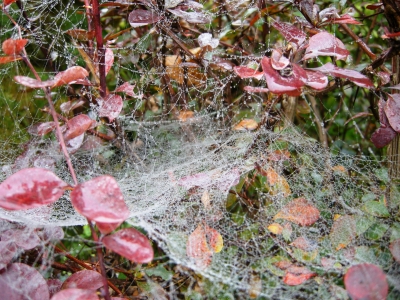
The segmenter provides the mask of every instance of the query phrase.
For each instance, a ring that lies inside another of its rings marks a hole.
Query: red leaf
[[[337,18],[332,18],[329,23],[338,24],[350,24],[357,25],[361,25],[363,24],[352,17],[349,14],[345,14]]]
[[[105,55],[105,74],[107,75],[109,72],[114,62],[114,55],[112,49],[108,48],[106,48]]]
[[[320,32],[310,38],[308,46],[305,54],[303,58],[305,60],[319,56],[336,56],[337,59],[341,60],[345,60],[350,53],[345,47],[343,43],[338,39],[329,33],[327,32]]]
[[[35,208],[53,203],[59,199],[68,185],[49,170],[37,168],[26,168],[12,175],[0,184],[0,207],[10,210],[18,210]]]
[[[81,184],[77,185],[71,193],[71,201],[76,210],[91,221],[116,225],[114,229],[129,217],[129,210],[124,201],[123,196],[115,179],[111,176],[105,175],[90,180]],[[109,231],[101,233],[109,233]]]
[[[244,66],[235,66],[234,69],[235,73],[241,78],[243,79],[246,78],[253,78],[260,79],[264,76],[263,72],[260,72],[248,67]]]
[[[383,3],[372,3],[374,4],[370,4],[365,7],[370,10],[374,10],[381,9],[383,7]]]
[[[56,128],[56,123],[54,122],[46,122],[39,124],[37,127],[37,134],[41,136],[42,136],[51,132]]]
[[[82,145],[84,140],[85,135],[84,133],[67,141],[66,144],[67,151],[72,154],[76,152]]]
[[[3,2],[4,8],[5,8],[15,2],[17,1],[15,0],[4,0]]]
[[[188,256],[189,257],[194,259],[197,266],[204,269],[210,265],[213,253],[209,248],[207,242],[206,231],[202,225],[198,225],[198,226],[190,235],[187,243],[187,247],[186,251]]]
[[[391,253],[395,260],[399,263],[400,263],[400,239],[399,239],[392,241],[389,247]]]
[[[21,263],[13,263],[5,270],[0,275],[0,283],[1,299],[19,300],[32,299],[49,300],[49,290],[46,282],[42,275],[35,269],[25,264]]]
[[[104,237],[102,241],[105,246],[109,249],[115,252],[128,259],[137,263],[148,263],[152,261],[153,257],[153,251],[152,247],[148,238],[137,230],[133,228],[125,228],[111,235]]]
[[[67,141],[72,139],[82,134],[90,128],[92,127],[95,122],[95,121],[91,119],[88,115],[84,114],[83,114],[76,116],[71,119],[66,123],[67,129],[64,134],[64,140]]]
[[[27,228],[23,229],[10,229],[6,231],[3,232],[1,236],[1,240],[4,241],[14,242],[17,246],[25,250],[29,250],[34,248],[40,245],[41,241],[38,236],[36,232],[29,229],[30,228]]]
[[[162,19],[161,18],[161,17],[152,11],[137,9],[138,10],[134,10],[129,14],[128,19],[128,21],[132,27],[137,27],[155,23]]]
[[[372,134],[371,139],[376,148],[381,148],[387,145],[394,139],[397,134],[391,127],[380,127]]]
[[[32,88],[41,88],[48,87],[52,86],[55,82],[54,80],[43,81],[33,78],[25,76],[15,76],[14,79],[16,82],[25,86]]]
[[[242,89],[245,91],[246,91],[250,93],[260,93],[264,92],[265,93],[269,92],[269,89],[268,88],[256,87],[248,86],[246,86]]]
[[[83,270],[73,274],[63,282],[61,289],[79,289],[92,290],[96,290],[102,287],[103,285],[103,280],[102,275],[97,272],[89,270]]]
[[[2,45],[2,49],[5,54],[12,56],[19,55],[22,50],[23,50],[28,41],[27,39],[8,39],[4,41]]]
[[[4,269],[11,261],[18,250],[18,248],[14,242],[10,241],[5,241],[1,240],[0,243],[0,254],[1,252],[0,259],[0,270]]]
[[[309,226],[315,223],[320,217],[320,213],[318,209],[311,204],[304,198],[296,198],[284,207],[275,215],[274,219],[284,219],[303,226]]]
[[[341,78],[345,78],[353,82],[357,85],[361,87],[369,88],[373,88],[374,86],[370,79],[369,78],[354,70],[342,69],[333,65],[332,63],[328,63],[320,67],[311,69],[309,70],[319,71],[325,74]]]
[[[19,56],[3,56],[1,57],[0,58],[0,64],[4,64],[15,61],[20,60],[23,58]]]
[[[297,96],[301,94],[301,89],[305,84],[307,80],[307,75],[305,71],[301,67],[296,64],[292,64],[292,74],[287,76],[282,76],[280,72],[276,70],[272,67],[270,59],[268,57],[264,57],[261,62],[264,73],[267,83],[269,89],[272,93],[279,94],[285,94],[293,96]]]
[[[69,29],[71,30],[67,30],[65,33],[71,36],[71,37],[80,41],[86,41],[91,40],[93,39],[95,35],[95,31],[92,31],[88,32],[87,30],[81,29]]]
[[[316,71],[305,70],[307,76],[307,80],[306,85],[316,90],[323,90],[328,84],[328,78],[323,73]]]
[[[400,134],[400,94],[391,94],[393,95],[388,95],[388,98],[384,107],[384,111],[390,125],[393,129],[395,131]]]
[[[79,66],[76,66],[69,68],[66,70],[58,73],[54,78],[54,83],[52,87],[55,87],[63,85],[72,83],[78,80],[83,79],[88,76],[89,76],[89,74],[87,70]]]
[[[298,45],[302,45],[306,38],[306,34],[302,31],[293,25],[288,23],[280,22],[276,21],[271,23],[271,25],[281,33],[288,42],[292,42]]]
[[[46,279],[49,290],[50,296],[51,297],[61,289],[62,281],[59,279]]]
[[[136,97],[136,95],[133,90],[135,86],[136,85],[132,85],[128,82],[124,82],[122,85],[117,88],[116,88],[114,92],[122,92],[131,97]]]
[[[284,56],[280,50],[273,49],[271,57],[271,63],[272,67],[276,70],[281,70],[285,68],[290,64],[290,60]]]
[[[61,104],[60,107],[61,111],[66,114],[73,110],[82,106],[86,103],[85,102],[84,100],[76,100],[74,101],[69,101]]]
[[[107,117],[111,123],[115,118],[117,118],[118,117],[122,109],[123,105],[123,101],[121,97],[121,96],[114,94],[108,94],[104,99],[100,106],[99,115],[99,117]]]
[[[183,18],[185,20],[190,23],[199,24],[204,24],[211,23],[211,17],[201,12],[186,12],[179,9],[168,9],[168,11],[179,17]]]
[[[92,290],[78,289],[66,289],[58,292],[50,299],[53,300],[99,300],[99,299],[96,292]]]
[[[358,265],[352,266],[347,272],[344,277],[344,281],[345,287],[347,291],[353,300],[377,300],[386,299],[388,292],[388,285],[385,273],[377,266],[372,264],[364,263]]]
[[[311,271],[305,267],[291,266],[286,270],[285,278],[284,276],[283,281],[283,282],[288,285],[294,286],[299,285],[303,283],[309,279],[317,275],[317,274]]]

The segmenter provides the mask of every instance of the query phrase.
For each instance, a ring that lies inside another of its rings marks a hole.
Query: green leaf
[[[356,232],[357,236],[359,236],[361,235],[376,222],[375,218],[374,218],[370,216],[360,215],[359,215],[354,216],[354,217],[356,221]]]
[[[392,224],[391,231],[390,242],[391,242],[397,239],[400,239],[400,223],[396,222]]]
[[[172,279],[174,272],[166,270],[163,265],[158,265],[154,268],[146,269],[145,272],[148,276],[158,276],[162,278],[164,280],[168,280]]]
[[[385,233],[389,228],[389,225],[381,223],[375,223],[365,232],[365,236],[367,239],[374,240],[378,240],[382,238]]]
[[[371,215],[379,217],[390,217],[389,212],[385,205],[383,203],[376,201],[369,201],[365,203],[363,207],[363,210]]]

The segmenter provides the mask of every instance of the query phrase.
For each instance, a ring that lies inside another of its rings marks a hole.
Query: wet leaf
[[[218,231],[213,228],[206,226],[206,235],[208,244],[211,249],[214,253],[219,253],[223,248],[223,239],[221,235]]]
[[[311,278],[316,276],[317,274],[311,271],[307,268],[306,267],[290,266],[286,271],[286,273],[283,279],[283,282],[288,285],[294,286],[299,285],[305,282]]]
[[[64,134],[64,140],[67,141],[79,136],[85,132],[92,127],[95,122],[95,121],[91,119],[88,115],[84,114],[83,114],[76,116],[71,119],[66,123],[67,129]]]
[[[74,154],[82,145],[84,140],[85,135],[84,133],[80,135],[71,139],[66,142],[66,146],[68,153]]]
[[[385,127],[387,128],[380,127],[372,134],[371,139],[376,148],[381,148],[387,145],[394,139],[397,134],[391,127]]]
[[[17,246],[25,250],[29,250],[34,248],[41,244],[41,240],[39,238],[37,234],[34,230],[27,228],[23,229],[11,229],[4,231],[1,235],[1,241],[3,241],[14,242],[16,246]]]
[[[111,122],[118,117],[122,110],[123,106],[123,101],[121,97],[121,96],[114,94],[108,94],[101,103],[99,113],[99,117],[107,117],[109,120]]]
[[[20,53],[24,48],[28,41],[27,39],[6,39],[2,44],[2,49],[5,54],[12,56],[19,55]]]
[[[114,229],[107,228],[105,234],[110,232],[120,225],[124,221],[129,217],[129,210],[123,199],[123,196],[119,187],[116,181],[112,176],[104,175],[90,180],[76,186],[71,193],[71,201],[76,210],[85,217],[92,221],[102,223],[113,224]]]
[[[389,228],[389,225],[382,223],[374,223],[364,234],[365,238],[369,239],[370,240],[380,240],[385,234]]]
[[[258,87],[246,86],[242,89],[245,91],[251,93],[265,93],[269,92],[269,89],[268,88]]]
[[[287,23],[275,21],[271,25],[281,33],[288,42],[292,42],[298,45],[302,45],[306,38],[306,34],[304,32],[293,25],[289,23]]]
[[[133,88],[134,90],[135,85],[133,85],[128,82],[124,82],[124,83],[117,88],[116,88],[114,92],[122,92],[131,97],[137,97],[136,93],[135,95]]]
[[[347,291],[353,300],[377,300],[386,299],[388,292],[388,285],[385,273],[377,266],[373,264],[364,263],[358,265],[352,266],[347,272],[344,277],[344,281],[345,287]]]
[[[327,87],[328,83],[328,78],[323,73],[316,71],[305,70],[307,77],[306,85],[316,90],[322,90]]]
[[[343,43],[337,38],[331,34],[327,32],[319,32],[313,36],[309,39],[309,43],[307,47],[306,52],[303,58],[305,60],[316,57],[321,56],[335,56],[339,60],[345,60],[350,53],[345,47]]]
[[[38,168],[26,168],[28,169],[23,169],[12,175],[0,184],[0,207],[9,210],[21,210],[34,208],[50,204],[58,200],[63,194],[65,189],[68,185],[49,170]]]
[[[0,59],[0,64],[5,64],[11,62],[18,61],[16,60],[20,60],[23,58],[19,56],[1,56]]]
[[[133,228],[125,228],[111,235],[104,237],[102,241],[105,246],[109,249],[134,262],[139,263],[148,263],[152,261],[153,257],[153,249],[148,238],[137,230]]]
[[[260,79],[264,76],[263,72],[260,72],[251,68],[244,66],[236,66],[233,68],[235,73],[241,78],[243,79],[246,78],[253,78]]]
[[[49,87],[53,85],[54,84],[54,80],[42,81],[29,77],[25,76],[15,76],[14,79],[16,82],[25,86],[32,88],[40,88]]]
[[[25,264],[21,263],[13,263],[6,269],[0,275],[0,283],[1,299],[19,300],[32,299],[49,300],[49,290],[46,282],[42,275],[35,269]]]
[[[112,49],[108,48],[106,48],[105,55],[105,74],[107,75],[111,69],[114,62],[114,55]]]
[[[206,189],[203,193],[201,198],[201,202],[202,202],[204,206],[207,210],[211,208],[211,198],[209,193]]]
[[[43,122],[45,123],[40,123],[37,127],[37,135],[42,136],[51,132],[56,129],[56,123],[54,122]]]
[[[69,29],[71,30],[67,30],[65,33],[69,35],[74,39],[78,40],[79,41],[85,41],[92,40],[95,36],[95,32],[93,31],[88,32],[87,30],[81,29]]]
[[[284,56],[280,50],[274,49],[273,48],[272,53],[270,59],[272,67],[276,70],[282,70],[289,66],[290,64],[290,60]]]
[[[400,239],[397,239],[390,243],[390,244],[389,248],[392,255],[397,262],[398,263],[400,263]]]
[[[54,87],[61,86],[67,84],[71,84],[80,79],[84,79],[85,77],[89,76],[89,74],[87,70],[79,66],[73,66],[75,67],[71,67],[64,71],[57,73],[53,80],[54,84],[51,86]]]
[[[189,12],[183,11],[179,9],[168,9],[168,11],[175,15],[184,19],[185,20],[190,23],[197,24],[204,24],[211,23],[211,17],[202,12]]]
[[[185,122],[193,118],[194,116],[194,112],[189,110],[183,110],[181,111],[180,111],[178,116],[177,117],[178,120],[182,122]]]
[[[73,110],[82,106],[86,103],[84,100],[77,100],[73,101],[69,101],[61,104],[60,107],[61,111],[66,114]]]
[[[385,205],[381,202],[377,201],[369,201],[364,204],[363,209],[366,212],[371,215],[379,217],[389,217],[390,215],[388,210]]]
[[[255,120],[251,119],[243,119],[243,120],[239,122],[239,123],[235,125],[233,129],[239,131],[250,131],[254,130],[258,128],[258,124]]]
[[[311,69],[315,71],[319,71],[325,74],[333,76],[340,78],[344,78],[349,80],[361,87],[368,88],[373,88],[374,86],[370,79],[364,75],[354,70],[342,69],[333,65],[332,63],[328,63],[320,67]]]
[[[132,27],[137,27],[155,23],[162,19],[161,18],[161,17],[152,11],[137,9],[131,12],[128,17],[128,21]]]
[[[0,270],[4,269],[11,261],[14,257],[18,250],[18,248],[14,242],[12,241],[6,241],[0,240],[0,254],[1,252],[0,259]]]
[[[302,236],[297,238],[290,244],[290,245],[302,250],[307,251],[312,251],[316,249],[318,245],[317,244],[316,242]]]
[[[207,242],[206,231],[202,225],[198,225],[198,226],[190,235],[187,244],[186,253],[187,251],[187,256],[194,259],[197,266],[203,269],[207,268],[211,264],[211,260],[214,253],[209,249]]]
[[[97,272],[89,270],[83,270],[73,274],[65,280],[63,284],[62,285],[62,289],[77,289],[92,290],[96,290],[102,287],[103,285],[103,279],[101,274]]]
[[[267,180],[270,187],[270,194],[275,195],[279,193],[283,193],[283,196],[286,197],[290,195],[291,193],[290,187],[286,179],[282,176],[277,173],[274,169],[270,168],[268,170],[263,172],[262,174],[267,177]]]
[[[62,290],[56,293],[51,299],[52,300],[99,300],[96,291],[91,290],[79,289],[72,288],[68,289]]]
[[[333,247],[337,250],[344,248],[351,243],[356,236],[356,223],[353,216],[347,215],[342,216],[335,221],[331,229],[330,235],[330,239]]]
[[[393,95],[388,95],[388,98],[386,102],[386,105],[384,105],[384,111],[390,125],[393,129],[395,131],[400,134],[400,94],[391,94]]]
[[[296,198],[284,207],[275,215],[274,219],[284,219],[303,226],[309,226],[315,223],[320,217],[320,213],[318,209],[307,201],[305,198]]]
[[[8,8],[6,7],[10,5],[13,3],[17,1],[15,0],[3,0],[3,4],[4,8]]]

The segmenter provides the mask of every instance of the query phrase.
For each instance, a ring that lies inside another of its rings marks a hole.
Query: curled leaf
[[[74,83],[74,82],[89,76],[89,74],[87,70],[79,66],[76,66],[72,67],[67,69],[67,70],[57,73],[53,80],[54,82],[52,86],[53,87],[61,86],[62,85]]]
[[[241,78],[243,79],[246,78],[253,78],[260,79],[264,76],[263,72],[260,72],[251,68],[244,66],[238,66],[234,67],[234,69],[235,73]]]

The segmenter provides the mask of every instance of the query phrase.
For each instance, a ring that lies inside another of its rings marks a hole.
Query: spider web
[[[266,109],[265,97],[247,94],[225,101],[227,93],[240,87],[230,68],[217,71],[218,80],[212,77],[204,66],[192,72],[165,63],[167,58],[186,60],[185,53],[171,46],[174,42],[167,33],[138,28],[127,32],[111,45],[116,60],[109,76],[108,86],[110,90],[126,81],[136,84],[137,99],[126,99],[125,113],[117,119],[124,134],[120,141],[89,150],[80,149],[72,158],[80,182],[105,174],[111,174],[117,179],[131,213],[128,223],[143,228],[166,254],[171,262],[195,271],[208,280],[207,289],[211,296],[220,299],[259,297],[278,299],[345,297],[346,293],[340,285],[345,269],[354,264],[368,262],[376,264],[385,270],[394,298],[398,295],[399,269],[388,250],[389,242],[400,237],[400,224],[392,217],[383,217],[365,210],[365,204],[372,200],[389,201],[388,207],[393,210],[399,207],[398,187],[392,186],[379,156],[350,155],[353,148],[360,149],[366,124],[354,125],[358,140],[352,145],[338,146],[345,154],[324,148],[306,132],[315,136],[316,124],[312,114],[300,128],[285,124],[285,128],[272,129],[265,125],[256,131],[237,131],[232,128],[243,118],[252,118],[260,123],[277,115]],[[64,181],[72,182],[54,137],[33,137],[27,132],[36,123],[50,120],[49,116],[39,110],[46,106],[43,92],[32,92],[16,85],[9,74],[25,75],[29,72],[21,62],[1,66],[0,85],[11,87],[0,91],[3,119],[11,119],[13,123],[1,123],[5,130],[1,147],[2,180],[21,168],[35,166],[46,167],[49,158],[56,162],[50,166]],[[69,66],[85,64],[65,31],[74,28],[87,28],[83,7],[78,1],[23,1],[25,16],[12,5],[10,13],[21,27],[23,36],[31,41],[27,49],[32,61],[38,65],[41,78],[46,79]],[[54,225],[59,226],[85,225],[87,220],[75,212],[66,194],[52,206],[20,212],[0,211],[1,218],[34,226]],[[224,246],[222,251],[212,255],[211,265],[204,267],[186,253],[188,239],[198,226],[204,224],[215,229],[222,235]],[[221,39],[232,30],[243,30],[245,17],[258,6],[253,2],[241,1],[226,1],[209,9],[213,16],[223,18],[230,27],[213,33]],[[313,226],[303,226],[273,217],[293,199],[301,197],[312,203],[322,213],[320,218]],[[249,201],[240,196],[242,186],[258,176],[254,165],[260,165],[264,170],[272,169],[287,182],[290,192],[282,186],[274,190],[256,189],[257,201]],[[318,275],[305,286],[289,286],[281,282],[285,272],[275,265],[280,261],[290,261],[308,268]],[[356,225],[354,236],[343,249],[336,250],[333,226],[338,215],[350,216]],[[254,56],[241,56],[216,49],[211,53],[235,64],[248,63],[262,57],[274,42],[270,38],[264,43],[249,47]],[[17,32],[2,14],[0,36],[4,39],[17,36]],[[52,96],[57,107],[66,100],[66,88],[53,91]],[[301,236],[310,241],[311,247],[303,251],[290,244]],[[195,111],[193,118],[175,120],[171,115],[178,115],[180,110]],[[196,47],[195,34],[179,37],[191,49]],[[276,222],[284,227],[284,234],[274,235],[267,227]],[[127,28],[126,11],[117,13],[121,29]],[[167,72],[176,91],[173,95],[162,78]],[[107,21],[103,28],[111,31],[115,23]],[[273,158],[284,151],[289,153],[287,158]],[[24,154],[17,159],[24,142]],[[78,93],[94,93],[89,88]],[[109,9],[103,7],[102,14],[106,15]],[[344,141],[337,139],[337,145],[344,145]],[[213,31],[204,25],[203,32]],[[166,20],[162,26],[170,27]],[[324,264],[328,259],[332,266]],[[389,186],[393,193],[388,196]],[[337,93],[350,93],[344,90]]]

